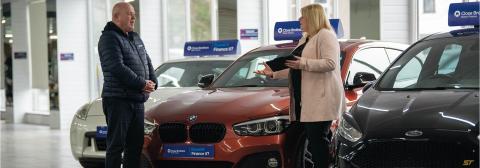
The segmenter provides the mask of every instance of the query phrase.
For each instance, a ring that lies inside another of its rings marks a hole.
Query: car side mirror
[[[208,74],[203,76],[202,76],[199,81],[197,85],[197,86],[201,88],[205,88],[209,86],[210,86],[210,83],[211,85],[214,79],[214,75],[212,74]]]
[[[353,80],[353,84],[348,87],[349,89],[353,89],[361,87],[364,87],[369,82],[375,81],[376,79],[375,75],[371,73],[363,72],[357,72],[354,77]]]

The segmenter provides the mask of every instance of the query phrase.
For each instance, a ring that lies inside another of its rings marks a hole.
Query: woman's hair
[[[332,28],[328,19],[326,16],[324,8],[319,4],[311,4],[301,8],[301,12],[302,16],[305,20],[305,22],[307,22],[308,29],[307,36],[312,36],[318,33],[321,29],[325,29],[332,30]]]

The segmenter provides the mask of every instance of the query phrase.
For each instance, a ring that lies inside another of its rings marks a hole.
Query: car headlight
[[[158,124],[154,122],[149,121],[148,119],[144,119],[144,135],[152,135],[150,134],[154,131]]]
[[[88,103],[80,107],[80,109],[76,112],[75,116],[79,119],[86,120],[88,113],[90,109],[91,103]]]
[[[354,142],[358,141],[362,136],[362,133],[356,129],[350,124],[342,117],[339,122],[339,125],[337,131],[338,134],[349,141]]]
[[[234,125],[233,128],[236,134],[242,136],[261,136],[278,134],[283,132],[288,127],[290,123],[289,118],[289,116],[275,116],[277,117],[272,117],[263,119],[255,120],[237,124]]]

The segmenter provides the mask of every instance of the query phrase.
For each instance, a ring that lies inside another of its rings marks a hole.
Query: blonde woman
[[[300,121],[304,126],[307,138],[311,147],[311,151],[314,163],[316,168],[328,168],[329,162],[329,150],[328,146],[330,141],[327,137],[332,120],[336,120],[341,112],[346,110],[343,85],[340,73],[339,52],[339,43],[333,30],[325,14],[324,8],[318,4],[314,4],[303,7],[301,11],[302,16],[299,19],[304,35],[290,57],[284,58],[278,58],[265,63],[265,69],[255,72],[275,79],[284,78],[289,78],[290,100],[290,113],[291,121]]]

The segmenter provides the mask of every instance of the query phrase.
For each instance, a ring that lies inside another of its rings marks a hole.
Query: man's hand
[[[273,72],[271,68],[264,62],[265,63],[261,63],[263,64],[265,68],[262,70],[258,70],[254,72],[254,73],[267,76],[271,78],[273,78]]]
[[[153,92],[155,89],[155,85],[156,85],[153,81],[149,80],[146,80],[146,83],[143,90],[144,92],[149,93]]]
[[[300,69],[300,61],[301,57],[295,56],[295,60],[286,60],[286,61],[285,65],[290,68],[295,69]]]

